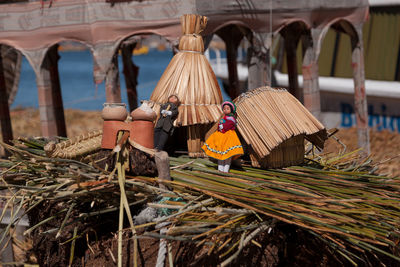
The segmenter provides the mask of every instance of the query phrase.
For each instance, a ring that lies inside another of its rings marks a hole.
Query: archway
[[[339,19],[326,26],[330,27],[336,31],[335,40],[335,45],[333,49],[332,60],[332,64],[329,71],[331,76],[353,77],[354,87],[354,107],[355,121],[357,126],[358,138],[358,146],[364,148],[364,153],[369,155],[370,151],[369,142],[368,119],[367,100],[365,88],[364,54],[362,35],[362,24],[356,26],[347,21],[342,19]],[[324,30],[328,32],[328,27]]]
[[[303,86],[299,86],[298,74],[302,72],[302,65],[305,49],[304,40],[310,38],[311,33],[306,24],[302,21],[297,21],[289,24],[280,30],[279,34],[283,37],[282,40],[280,49],[282,58],[279,58],[281,70],[282,72],[286,72],[288,75],[288,91],[296,97],[300,101],[304,104],[304,97]]]
[[[17,92],[20,75],[21,64],[22,58],[22,54],[17,50],[7,45],[0,44],[0,122],[2,141],[6,143],[10,143],[13,138],[12,128],[9,108],[13,101]],[[3,149],[0,153],[1,155],[5,155],[6,153]]]
[[[145,99],[149,99],[152,92],[162,74],[168,65],[173,55],[173,44],[163,37],[157,34],[144,32],[135,34],[124,39],[120,44],[117,50],[118,52],[118,64],[121,75],[121,84],[120,84],[122,91],[126,91],[126,99],[129,105],[129,110],[135,109],[138,105],[138,101]],[[125,95],[122,95],[122,99],[125,100]]]
[[[243,25],[233,24],[227,24],[215,30],[215,33],[224,41],[226,53],[228,69],[228,84],[224,88],[227,93],[231,99],[236,98],[243,90],[243,88],[240,88],[240,84],[238,70],[237,66],[238,64],[238,49],[244,37],[251,34],[249,28]]]

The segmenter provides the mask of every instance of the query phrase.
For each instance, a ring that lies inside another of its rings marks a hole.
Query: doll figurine
[[[168,102],[161,105],[160,112],[160,116],[158,120],[154,129],[154,148],[159,150],[163,150],[169,136],[173,134],[174,127],[173,124],[178,115],[179,98],[175,95],[168,96]]]
[[[243,149],[235,130],[237,122],[236,121],[236,107],[234,103],[230,101],[226,101],[222,103],[222,110],[224,114],[223,118],[219,122],[218,126],[218,130],[211,135],[206,141],[202,148],[207,155],[218,160],[218,170],[222,172],[229,172],[230,167],[231,163],[232,157],[236,158],[237,157],[244,154]]]

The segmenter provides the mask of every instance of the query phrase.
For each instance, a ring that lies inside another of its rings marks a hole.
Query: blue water
[[[96,87],[93,78],[93,63],[91,54],[89,50],[79,51],[60,52],[59,71],[63,102],[66,109],[97,110],[101,110],[103,102],[106,102],[104,82]],[[139,101],[148,99],[162,74],[169,63],[173,55],[171,51],[163,51],[151,50],[147,55],[137,55],[133,56],[134,63],[140,67],[139,72],[137,92]],[[10,108],[21,107],[38,107],[38,99],[35,74],[32,68],[24,57],[22,64],[21,77],[19,87],[15,100]],[[119,57],[120,79],[122,101],[128,105],[126,91],[124,76],[122,73],[122,64],[121,57]],[[222,91],[224,99],[229,99],[223,89]]]

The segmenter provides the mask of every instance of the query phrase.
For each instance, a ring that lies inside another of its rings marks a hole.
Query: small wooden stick
[[[116,146],[114,147],[113,152],[114,153],[119,153],[117,152],[121,151],[122,146],[126,141],[128,138],[130,134],[128,131],[125,131],[122,137],[118,142]]]

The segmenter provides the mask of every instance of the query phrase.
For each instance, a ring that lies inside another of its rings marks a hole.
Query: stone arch
[[[40,62],[35,68],[36,80],[38,93],[39,109],[41,120],[41,124],[42,134],[45,136],[66,136],[67,134],[64,115],[64,106],[61,91],[61,87],[58,62],[60,58],[58,50],[59,50],[60,43],[65,42],[78,43],[84,46],[90,50],[91,46],[84,42],[73,39],[65,39],[65,40],[52,44],[48,47],[39,51],[38,55],[33,55],[36,61]]]
[[[121,94],[119,84],[118,59],[117,56],[122,44],[127,40],[136,38],[134,36],[153,35],[157,35],[162,37],[166,39],[172,43],[175,39],[170,36],[165,36],[161,34],[158,30],[143,30],[139,31],[134,31],[127,34],[117,40],[113,42],[99,43],[93,46],[94,72],[94,77],[96,84],[101,84],[105,79],[106,83],[106,102],[121,102]],[[136,105],[132,103],[131,109],[135,107]]]
[[[163,39],[167,42],[171,43],[172,48],[174,44],[174,39],[168,39],[164,36],[160,34],[156,31],[140,31],[142,32],[137,32],[131,35],[128,35],[119,41],[119,45],[115,49],[114,55],[120,54],[121,56],[123,67],[123,72],[125,80],[129,109],[132,110],[136,108],[138,104],[137,89],[138,84],[139,66],[135,65],[132,55],[134,50],[137,46],[137,45],[149,38],[152,38],[152,36],[157,36]],[[117,64],[115,60],[114,58],[114,64]]]
[[[338,32],[344,33],[349,35],[350,36],[352,41],[358,42],[361,40],[360,33],[357,28],[359,28],[351,23],[350,21],[344,18],[339,17],[332,20],[323,27],[319,34],[317,39],[316,40],[316,47],[318,55],[319,55],[322,43],[326,36],[326,35],[331,28]]]
[[[0,45],[0,126],[2,141],[6,143],[10,143],[13,138],[12,128],[10,114],[10,106],[12,103],[17,92],[20,75],[22,59],[22,54],[15,48],[9,45],[2,42]],[[9,155],[2,147],[0,150],[0,155]]]
[[[212,29],[212,34],[216,34],[223,40],[225,44],[227,60],[228,70],[228,84],[224,85],[224,88],[228,95],[233,99],[237,97],[243,90],[239,83],[239,77],[237,68],[237,64],[238,48],[243,38],[248,36],[252,34],[251,28],[244,23],[240,21],[230,21]]]
[[[294,18],[292,19],[287,19],[282,22],[277,28],[273,29],[273,33],[276,34],[280,33],[282,30],[288,27],[293,27],[293,25],[303,25],[301,26],[307,29],[311,29],[312,27],[312,26],[307,20],[300,18]]]
[[[17,49],[9,45],[0,43],[0,55],[2,59],[2,67],[4,72],[5,86],[7,94],[8,104],[11,105],[15,98],[18,88],[20,76],[20,72],[22,61],[23,54]]]
[[[282,48],[285,53],[286,65],[288,76],[288,91],[292,94],[303,103],[303,92],[299,85],[298,76],[299,72],[301,72],[301,68],[305,51],[305,48],[303,44],[303,40],[311,38],[311,30],[308,24],[303,20],[292,20],[290,24],[287,24],[282,27],[280,27],[276,34],[278,33],[282,36],[283,42]],[[301,45],[302,50],[300,54],[298,54],[299,45]],[[283,58],[279,59],[283,61]]]
[[[358,139],[358,146],[364,148],[364,153],[369,155],[370,149],[369,140],[368,119],[367,100],[365,88],[364,54],[363,51],[362,24],[355,25],[345,18],[337,18],[326,25],[321,34],[318,46],[321,47],[322,41],[330,28],[334,29],[337,33],[344,33],[350,37],[350,59],[347,66],[352,68],[347,70],[350,74],[347,76],[352,76],[354,83],[354,111],[356,120]],[[331,73],[336,70],[336,59],[331,67]],[[337,34],[336,38],[341,35]]]

